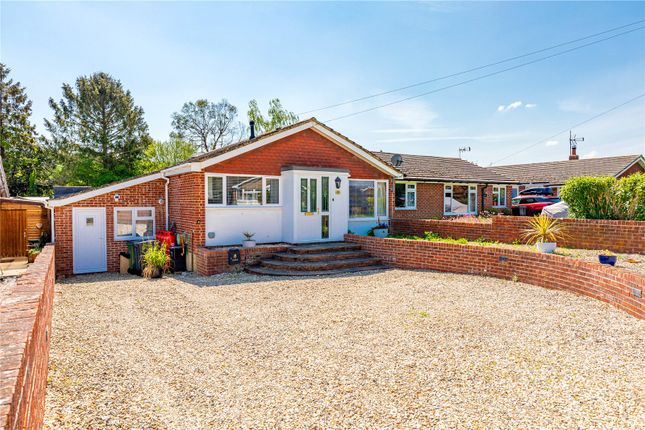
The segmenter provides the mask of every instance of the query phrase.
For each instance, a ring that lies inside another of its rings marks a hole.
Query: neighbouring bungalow
[[[395,192],[392,218],[406,218],[410,219],[439,218],[446,216],[474,215],[488,209],[511,209],[511,187],[515,182],[497,173],[462,159],[457,158],[378,152],[374,152],[379,158],[400,170],[404,176],[395,180]]]
[[[339,241],[349,230],[363,235],[380,221],[388,221],[393,196],[393,179],[403,176],[397,169],[341,134],[312,118],[257,137],[251,132],[251,139],[190,158],[184,162],[157,172],[54,199],[48,202],[53,211],[57,275],[119,270],[119,253],[126,251],[128,241],[154,237],[156,231],[175,225],[177,233],[189,235],[191,248],[241,244],[244,232],[251,232],[258,243],[297,243]]]
[[[497,166],[486,168],[491,171],[514,181],[518,184],[513,186],[513,197],[523,190],[536,187],[550,187],[557,196],[559,192],[566,181],[574,177],[585,176],[610,176],[621,178],[637,173],[645,172],[645,159],[642,154],[584,159],[579,159],[573,146],[568,160],[547,162]]]

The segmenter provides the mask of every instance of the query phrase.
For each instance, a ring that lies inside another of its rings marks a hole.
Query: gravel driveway
[[[188,276],[153,281],[113,274],[81,276],[57,284],[46,416],[47,428],[428,428],[597,428],[636,429],[645,427],[644,386],[645,323],[602,303],[572,294],[497,279],[416,271],[393,270],[342,277],[296,280],[234,274],[203,278]]]

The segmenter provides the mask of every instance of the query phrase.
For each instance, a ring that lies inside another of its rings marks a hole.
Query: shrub
[[[529,228],[525,230],[523,236],[527,239],[527,243],[532,244],[540,242],[542,243],[547,242],[556,242],[560,239],[564,238],[565,236],[564,226],[559,219],[549,217],[545,215],[541,215],[535,216],[529,221]]]
[[[641,173],[617,180],[613,177],[578,177],[568,180],[563,187],[560,194],[561,198],[569,205],[570,214],[576,218],[599,219],[626,219],[645,220],[645,174]]]

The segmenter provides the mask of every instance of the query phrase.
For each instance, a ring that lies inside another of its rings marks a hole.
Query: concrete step
[[[260,266],[255,266],[247,267],[246,271],[253,274],[263,275],[280,276],[305,277],[320,276],[325,276],[359,272],[377,270],[386,270],[390,268],[382,265],[374,265],[370,266],[365,266],[337,269],[332,270],[312,271],[282,270],[269,268]]]
[[[291,247],[287,252],[300,254],[309,253],[341,252],[344,251],[360,250],[361,249],[360,245],[356,244],[341,242],[331,242],[329,243],[318,243],[302,245],[296,245]]]
[[[316,261],[312,262],[302,261],[285,261],[269,259],[264,259],[260,261],[261,266],[278,270],[301,271],[326,271],[346,268],[378,265],[380,260],[370,257],[366,258],[353,258],[329,261]]]
[[[312,253],[308,252],[302,253],[281,252],[273,255],[273,259],[284,261],[307,261],[311,262],[318,261],[331,261],[356,258],[366,258],[370,256],[368,252],[358,249],[358,250]]]

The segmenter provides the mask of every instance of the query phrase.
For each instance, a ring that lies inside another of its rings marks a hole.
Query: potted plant
[[[244,232],[243,234],[245,238],[246,239],[242,242],[242,246],[245,248],[251,248],[256,246],[256,242],[253,238],[255,234],[255,233],[248,232]]]
[[[548,253],[552,253],[555,251],[558,239],[563,239],[565,236],[564,226],[559,219],[551,218],[545,215],[540,215],[538,216],[534,216],[529,222],[529,228],[525,230],[523,236],[527,239],[527,243],[531,244],[535,244],[539,252]]]
[[[165,243],[159,243],[155,241],[146,249],[143,255],[144,268],[142,272],[143,276],[147,278],[161,278],[165,270],[167,270],[170,262],[170,257],[167,252]]]
[[[373,236],[381,238],[385,238],[389,236],[389,231],[388,224],[386,223],[382,223],[378,217],[377,225],[372,228],[368,233],[369,236]]]
[[[42,250],[42,248],[40,247],[33,247],[28,250],[28,263],[33,263]]]
[[[615,265],[617,261],[617,257],[615,254],[608,250],[604,250],[598,255],[599,261],[602,265],[603,264],[614,266]]]

